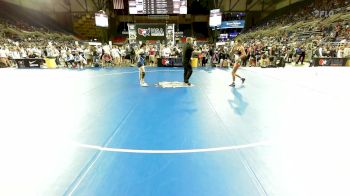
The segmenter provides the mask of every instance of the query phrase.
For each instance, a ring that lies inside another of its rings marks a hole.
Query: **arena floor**
[[[70,70],[28,70],[4,69],[0,71],[1,96],[0,103],[0,195],[92,195],[145,196],[152,195],[251,196],[260,195],[293,196],[350,195],[349,183],[350,169],[350,111],[350,69],[329,67],[303,68],[286,68],[273,69],[243,68],[239,72],[247,78],[246,83],[235,88],[230,87],[230,69],[196,69],[191,79],[195,87],[183,88],[161,88],[153,85],[163,81],[182,81],[182,68],[147,68],[146,80],[151,86],[147,88],[138,86],[138,73],[136,68]]]

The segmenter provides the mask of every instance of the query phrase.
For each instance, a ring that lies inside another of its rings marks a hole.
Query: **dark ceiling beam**
[[[102,9],[103,10],[107,10],[105,9],[109,8],[109,4],[108,0],[100,0],[100,4],[101,2],[100,6]]]
[[[98,0],[91,0],[96,9],[98,10],[98,6],[96,1]]]
[[[87,6],[86,8],[80,0],[75,0],[79,5],[82,9],[86,11],[87,10]]]
[[[222,4],[223,4],[224,0],[221,0],[219,5],[218,8],[221,8]]]
[[[232,7],[229,8],[229,11],[235,11],[233,10],[235,7],[239,2],[239,0],[236,0]]]
[[[98,1],[97,6],[98,4],[98,10],[102,10],[103,9],[102,0],[98,0],[97,3]]]
[[[88,12],[88,7],[87,0],[83,0],[85,1],[86,12]]]
[[[275,7],[276,3],[280,2],[280,0],[274,0],[270,1],[264,0],[263,1],[264,10],[267,11],[275,10]]]
[[[260,11],[264,11],[264,7],[265,1],[264,0],[260,0],[262,1],[262,10]]]
[[[220,9],[220,8],[222,4],[223,0],[214,0],[214,8],[216,9]]]
[[[66,10],[68,13],[70,10],[70,4],[69,0],[64,0],[62,3],[62,1],[59,3],[57,4]]]
[[[256,2],[252,2],[247,10],[249,11],[250,10],[261,1],[259,0],[254,1]]]

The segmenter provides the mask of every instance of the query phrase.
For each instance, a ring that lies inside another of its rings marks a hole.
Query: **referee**
[[[193,40],[191,37],[187,37],[186,39],[186,43],[184,47],[183,46],[183,51],[182,60],[184,68],[184,83],[189,86],[191,86],[191,84],[189,81],[189,80],[191,76],[193,71],[192,70],[191,62],[192,53],[194,49],[193,48]]]

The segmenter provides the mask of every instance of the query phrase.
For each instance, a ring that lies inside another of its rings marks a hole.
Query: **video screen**
[[[243,29],[245,26],[245,20],[235,20],[231,21],[222,21],[221,25],[220,25],[219,29]]]
[[[180,14],[187,14],[187,0],[129,0],[129,14]]]
[[[222,14],[219,9],[214,9],[216,10],[212,10],[210,11],[209,26],[212,27],[217,27],[221,25],[222,19]]]
[[[100,13],[95,13],[95,20],[96,26],[101,27],[108,27],[108,16],[106,14]]]

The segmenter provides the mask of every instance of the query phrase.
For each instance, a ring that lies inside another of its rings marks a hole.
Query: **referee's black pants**
[[[189,83],[189,80],[191,76],[193,71],[192,72],[192,68],[191,64],[184,64],[184,81],[185,83]]]

